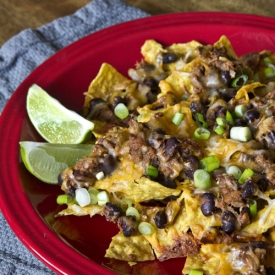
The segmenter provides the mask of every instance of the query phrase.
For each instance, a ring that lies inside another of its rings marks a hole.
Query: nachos
[[[106,257],[126,261],[130,263],[157,259],[163,261],[175,258],[187,258],[182,273],[209,274],[269,274],[275,270],[274,251],[275,229],[275,150],[275,55],[269,51],[257,52],[238,57],[226,36],[222,36],[214,45],[203,45],[196,41],[166,47],[153,40],[147,40],[141,48],[142,61],[128,71],[129,77],[125,77],[109,64],[104,63],[85,94],[84,113],[86,118],[94,122],[95,145],[92,154],[78,161],[75,166],[62,171],[59,180],[62,190],[74,199],[57,215],[104,215],[107,221],[118,224],[119,233],[112,238]],[[91,197],[84,205],[78,201],[81,191]]]

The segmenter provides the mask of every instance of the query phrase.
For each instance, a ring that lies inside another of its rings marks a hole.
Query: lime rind
[[[75,112],[68,109],[62,105],[59,101],[52,97],[38,85],[34,84],[29,89],[27,97],[27,111],[30,119],[33,125],[42,137],[47,141],[51,143],[70,144],[78,144],[83,143],[91,137],[94,124],[90,121],[84,118]]]
[[[94,147],[92,144],[67,144],[69,145],[61,144],[52,144],[41,142],[22,141],[20,144],[20,151],[21,157],[25,166],[28,170],[32,174],[42,181],[47,183],[56,184],[58,183],[58,176],[60,172],[68,167],[74,166],[77,161],[81,158],[88,156],[92,151]]]

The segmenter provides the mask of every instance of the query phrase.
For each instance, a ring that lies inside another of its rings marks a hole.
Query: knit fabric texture
[[[24,30],[6,42],[0,49],[0,112],[2,111],[6,103],[17,88],[26,77],[38,66],[44,61],[61,49],[77,40],[94,32],[116,24],[148,16],[150,15],[119,0],[93,0],[84,7],[80,9],[72,15],[60,18],[48,24],[36,29],[28,29]],[[28,250],[14,234],[7,223],[0,211],[0,275],[44,275],[56,274],[35,257]]]

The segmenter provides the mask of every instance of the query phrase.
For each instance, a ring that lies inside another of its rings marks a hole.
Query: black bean
[[[161,211],[161,210],[157,212],[154,219],[156,226],[161,229],[164,228],[165,228],[165,224],[167,223],[167,216],[165,212],[166,211]]]
[[[99,98],[93,98],[90,102],[90,110],[92,110],[96,105],[105,103],[105,101],[103,99]]]
[[[250,243],[253,247],[260,248],[266,248],[267,247],[267,243],[263,241],[252,241],[254,242],[250,242]]]
[[[215,198],[215,195],[213,193],[209,192],[205,192],[202,196],[202,199],[213,200],[214,202]]]
[[[192,101],[189,107],[192,113],[202,113],[204,112],[205,108],[204,104],[203,104],[199,101]]]
[[[199,167],[199,161],[198,157],[195,156],[195,155],[192,155],[188,156],[185,160],[186,164],[186,168],[189,169],[194,170],[194,171],[198,169]]]
[[[222,71],[220,75],[222,80],[224,84],[228,85],[231,81],[231,79],[230,72],[228,71]]]
[[[154,178],[155,181],[168,188],[172,189],[176,189],[177,185],[175,181],[173,179],[169,178],[165,178],[163,174],[159,174],[158,177]]]
[[[179,142],[175,137],[171,137],[167,139],[165,143],[165,155],[168,156],[172,156],[177,149],[179,144]]]
[[[156,91],[158,88],[158,82],[153,78],[145,78],[143,81],[143,83],[150,87],[152,91]]]
[[[249,122],[251,122],[249,123],[256,121],[254,120],[259,119],[260,115],[260,112],[258,110],[254,109],[249,109],[251,110],[246,111],[244,115],[244,119]]]
[[[215,202],[211,200],[209,200],[205,202],[201,205],[201,210],[204,216],[210,216],[214,213],[215,209]]]
[[[263,192],[267,191],[269,183],[269,182],[266,178],[262,178],[258,180],[257,184],[260,190]]]
[[[119,104],[120,103],[125,103],[125,101],[122,97],[118,96],[115,96],[113,99],[114,104],[115,106]]]
[[[123,232],[124,236],[129,237],[133,235],[137,230],[137,225],[136,218],[137,217],[129,215],[131,216],[124,216],[120,218],[119,222]]]
[[[110,174],[115,170],[116,166],[116,162],[115,158],[111,155],[107,155],[104,159],[103,163],[101,163],[99,164],[99,168],[105,175],[109,175]]]
[[[254,184],[252,180],[247,180],[242,187],[242,198],[248,199],[246,198],[252,198],[254,194],[255,194],[257,190],[257,186]]]
[[[227,109],[225,106],[219,106],[216,112],[215,111],[215,116],[218,117],[225,117]]]
[[[114,204],[109,202],[108,202],[104,205],[103,212],[107,220],[115,221],[120,217],[124,214],[123,213],[119,205]]]
[[[156,101],[156,95],[154,94],[150,91],[150,93],[149,91],[146,95],[147,101],[150,105],[151,104]]]
[[[226,102],[229,101],[236,96],[237,92],[237,90],[233,88],[227,88],[223,89],[220,89],[218,90],[220,95],[222,99],[226,101]]]
[[[63,180],[63,171],[61,171],[58,176],[58,185],[61,186],[63,182],[64,178]]]
[[[163,53],[163,63],[166,64],[175,62],[178,58],[176,54],[175,53],[171,53],[167,52],[168,53]]]
[[[202,195],[202,200],[203,202],[201,206],[201,210],[204,216],[208,216],[212,215],[215,211],[215,197],[213,193],[207,192]]]
[[[228,210],[223,213],[221,221],[222,221],[222,228],[227,234],[231,234],[233,232],[237,229],[237,221],[236,216],[230,211]]]

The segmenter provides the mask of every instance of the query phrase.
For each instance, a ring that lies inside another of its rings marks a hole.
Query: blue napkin
[[[35,68],[48,58],[59,50],[79,39],[101,29],[123,22],[148,16],[148,14],[119,0],[94,0],[85,6],[72,15],[61,18],[39,28],[35,29],[28,29],[24,30],[17,35],[13,37],[0,48],[0,114],[8,100],[19,85]],[[33,256],[14,234],[6,222],[0,211],[0,275],[33,275],[56,274]]]

